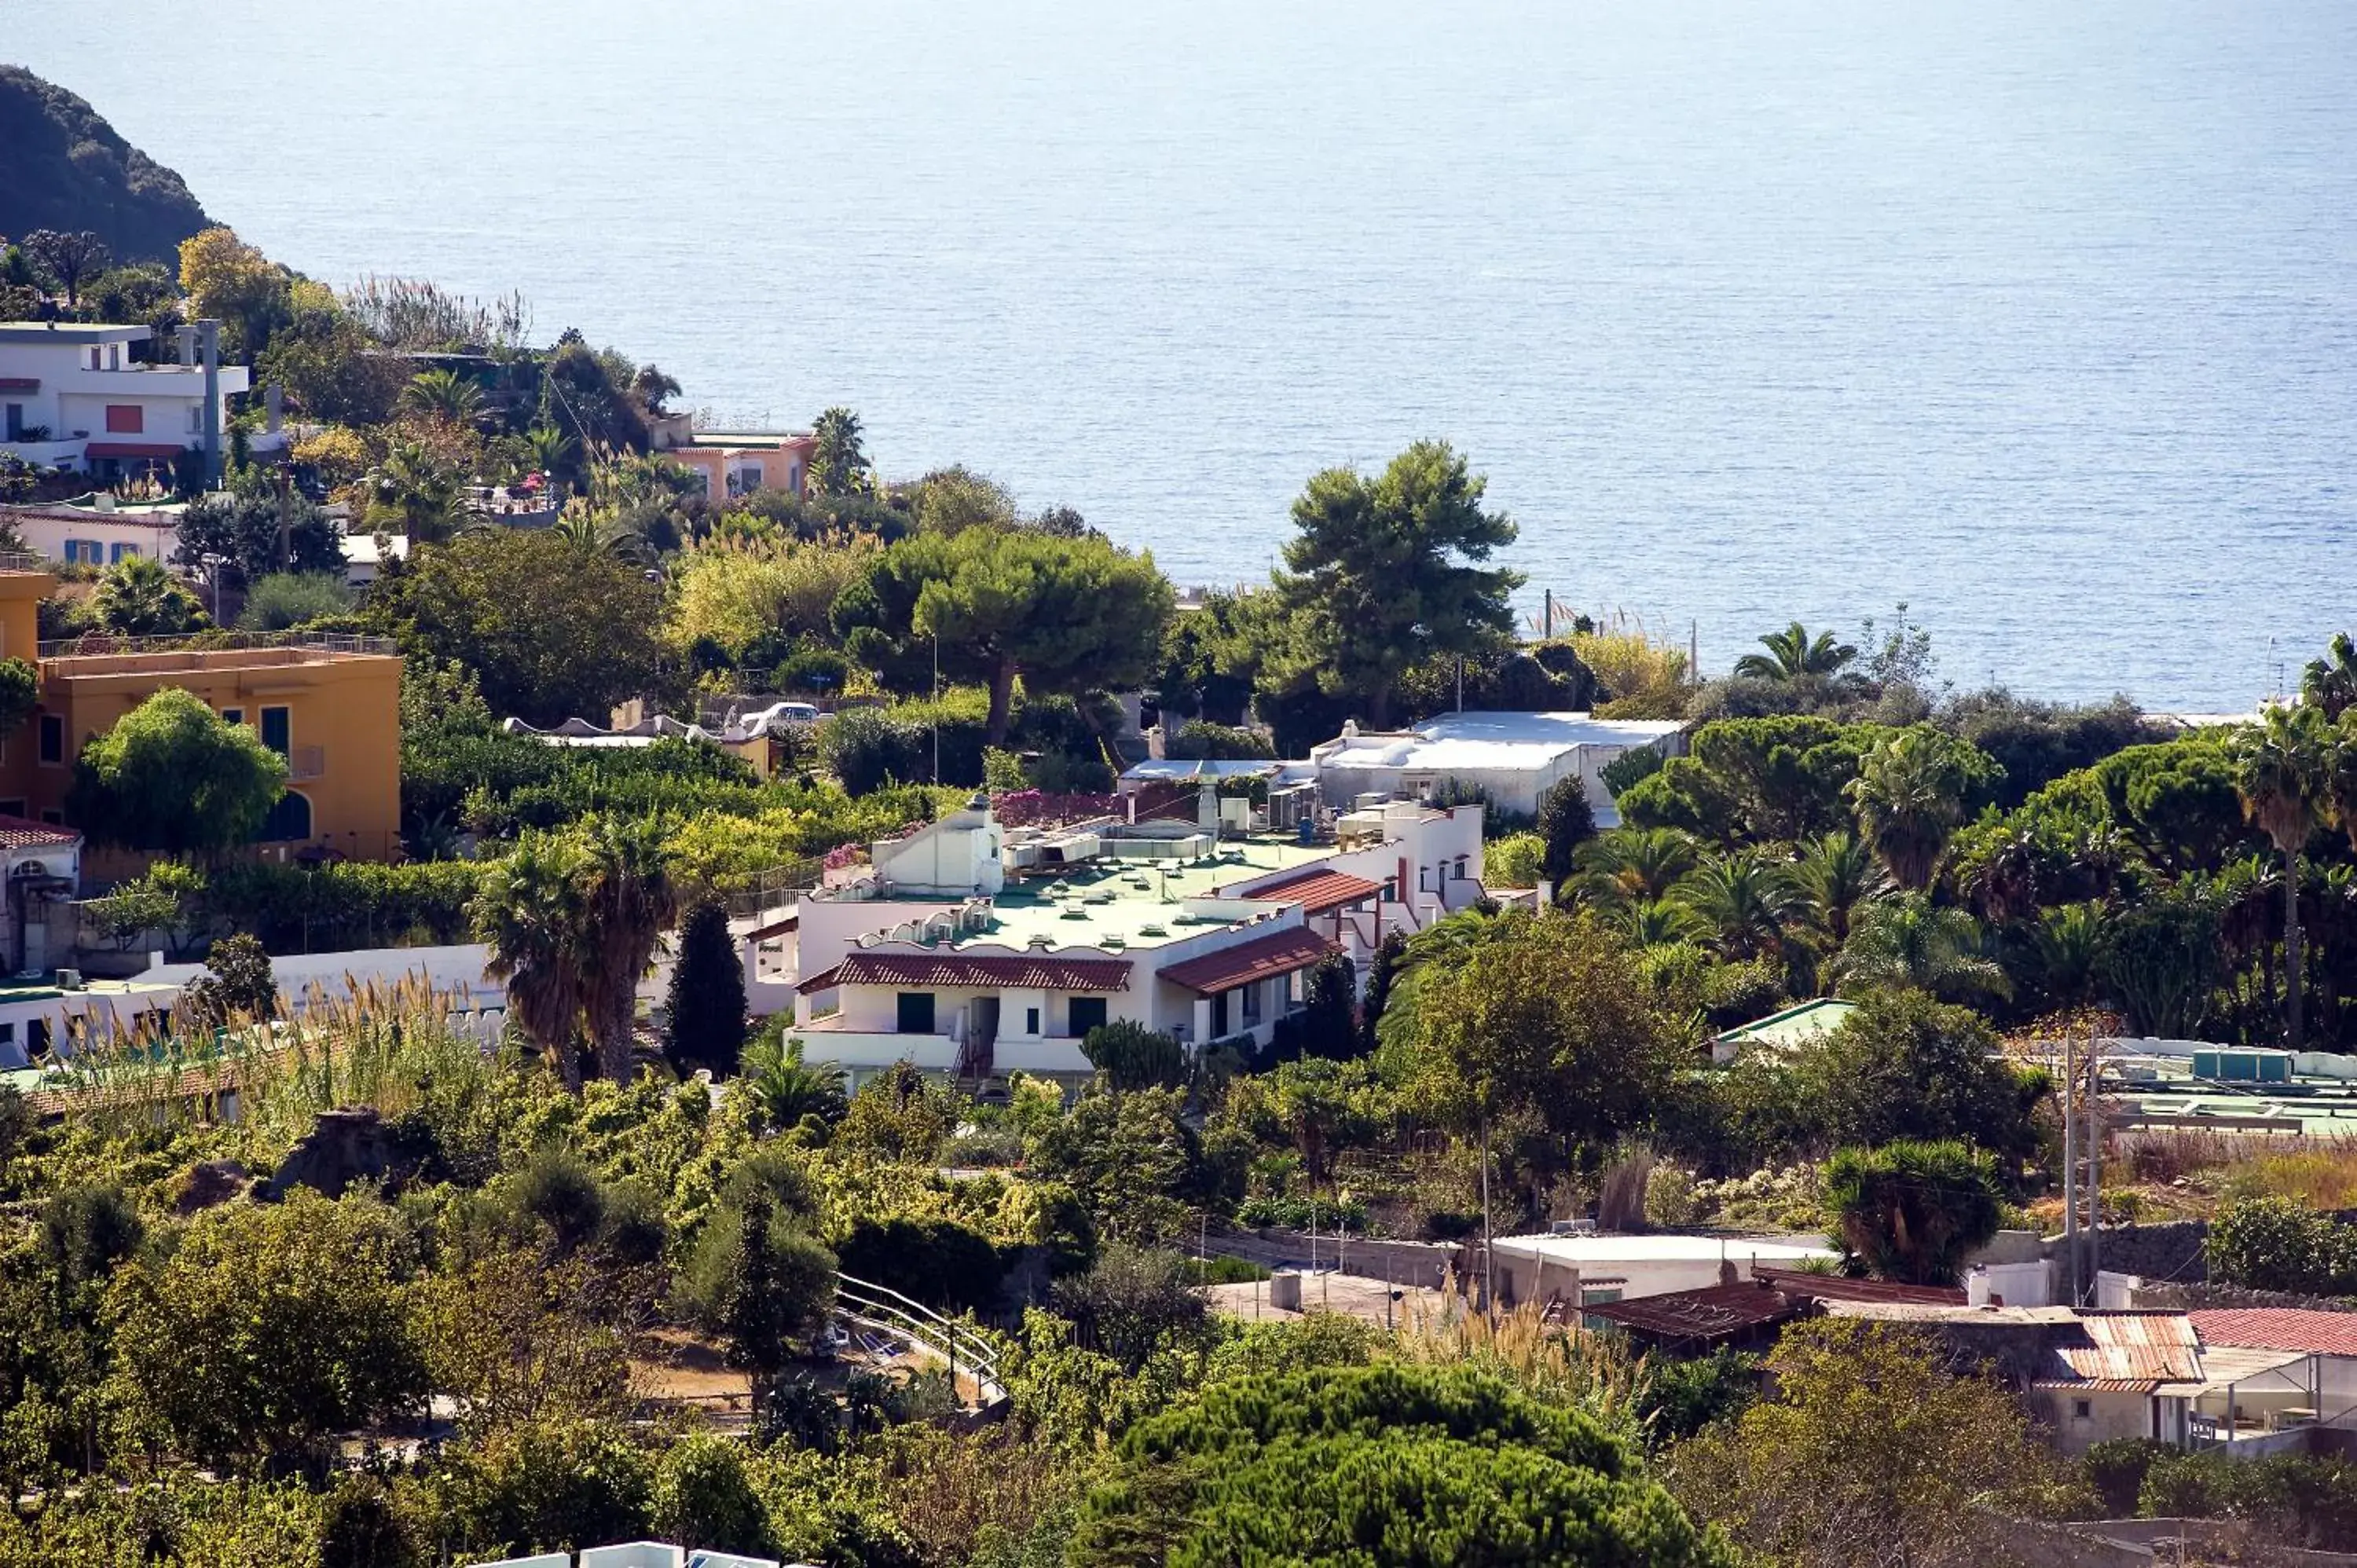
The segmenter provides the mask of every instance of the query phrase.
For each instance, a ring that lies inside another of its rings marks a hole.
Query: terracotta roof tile
[[[2202,1343],[2222,1346],[2357,1357],[2357,1313],[2311,1309],[2269,1308],[2199,1309],[2188,1315]]]
[[[1255,887],[1243,895],[1248,899],[1300,904],[1311,914],[1326,914],[1380,896],[1381,884],[1343,871],[1311,869],[1276,883]]]
[[[0,847],[19,848],[79,844],[84,837],[79,831],[8,815],[0,815]]]
[[[854,953],[831,969],[801,982],[797,989],[805,995],[847,984],[889,985],[915,989],[1031,989],[1107,993],[1127,990],[1133,964],[1129,960],[1060,958],[1045,954],[1016,956],[977,956],[951,953],[893,954]]]
[[[1289,927],[1162,969],[1159,978],[1206,995],[1226,991],[1251,982],[1304,968],[1340,950],[1331,941],[1301,927]]]

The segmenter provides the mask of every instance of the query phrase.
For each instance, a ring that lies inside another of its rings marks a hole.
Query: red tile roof
[[[1340,950],[1329,940],[1298,926],[1268,933],[1161,970],[1160,978],[1203,994],[1213,994],[1258,980],[1304,968]]]
[[[1360,903],[1381,895],[1381,884],[1341,871],[1310,869],[1274,884],[1255,887],[1243,895],[1249,899],[1301,904],[1312,914],[1323,914]]]
[[[1125,960],[1059,958],[1045,954],[1000,957],[958,955],[953,953],[897,954],[854,953],[832,968],[800,983],[797,991],[807,995],[845,984],[888,985],[911,989],[1031,989],[1107,993],[1128,990],[1132,961]]]
[[[15,816],[0,815],[0,847],[17,848],[79,844],[84,837],[79,831],[35,822]]]
[[[164,443],[109,442],[92,441],[85,446],[85,456],[91,457],[132,458],[173,458],[187,449],[180,446]]]
[[[2228,1347],[2357,1357],[2357,1314],[2317,1309],[2263,1308],[2201,1309],[2188,1315],[2202,1343]]]

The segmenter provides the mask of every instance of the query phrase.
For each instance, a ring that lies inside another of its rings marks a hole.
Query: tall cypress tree
[[[736,1072],[747,1031],[747,995],[741,966],[728,931],[725,908],[710,900],[693,908],[681,927],[679,960],[670,979],[665,1057],[683,1077],[703,1068],[717,1076]]]

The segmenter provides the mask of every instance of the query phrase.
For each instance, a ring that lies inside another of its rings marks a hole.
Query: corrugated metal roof
[[[2189,1315],[2203,1344],[2357,1357],[2357,1314],[2314,1309],[2265,1308],[2201,1309]]]
[[[2117,1380],[2151,1383],[2198,1380],[2203,1377],[2200,1344],[2190,1318],[2181,1312],[2082,1313],[2075,1336],[2059,1337],[2053,1351],[2072,1375],[2088,1381]]]
[[[1897,1282],[1854,1278],[1754,1264],[1753,1277],[1781,1290],[1819,1300],[1871,1303],[1877,1302],[1936,1305],[1964,1305],[1968,1296],[1963,1288],[1917,1285]]]
[[[893,985],[913,989],[1029,989],[1108,993],[1127,990],[1133,965],[1129,960],[1067,959],[1043,955],[1008,956],[967,956],[952,954],[889,954],[855,953],[830,969],[802,982],[797,990],[807,995],[845,984]]]
[[[1673,1342],[1718,1339],[1791,1318],[1802,1311],[1802,1304],[1760,1283],[1738,1283],[1613,1302],[1583,1305],[1581,1313],[1651,1337]]]
[[[2158,1391],[2167,1385],[2153,1380],[2104,1378],[2100,1379],[2034,1379],[2030,1385],[2034,1389],[2079,1392],[2093,1391],[2098,1392],[2150,1393]]]

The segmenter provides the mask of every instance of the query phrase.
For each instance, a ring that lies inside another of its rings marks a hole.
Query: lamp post
[[[218,627],[221,618],[220,589],[220,568],[228,562],[227,556],[209,552],[200,555],[200,563],[207,570],[210,579],[212,598],[211,610],[214,622]]]

